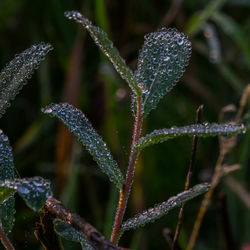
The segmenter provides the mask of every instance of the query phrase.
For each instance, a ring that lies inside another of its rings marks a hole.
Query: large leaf
[[[239,133],[243,133],[247,130],[243,124],[238,125],[226,124],[220,124],[212,123],[210,124],[206,122],[202,124],[196,124],[180,127],[173,127],[169,129],[164,129],[156,130],[146,136],[139,139],[134,146],[135,149],[141,149],[151,145],[166,141],[170,139],[186,135],[191,136],[196,135],[200,137],[208,137],[220,135],[221,136],[231,136]]]
[[[141,95],[141,89],[136,80],[132,72],[127,66],[125,62],[121,57],[119,54],[118,50],[114,47],[113,42],[108,39],[107,35],[103,30],[98,27],[94,26],[91,22],[80,13],[76,11],[67,11],[66,13],[65,11],[65,16],[70,19],[73,19],[79,23],[86,29],[87,29],[91,36],[95,42],[112,63],[117,71],[121,76],[121,77],[127,81],[132,91],[138,95]]]
[[[102,139],[96,132],[93,128],[88,120],[82,112],[68,103],[62,103],[60,104],[51,104],[41,111],[47,114],[50,114],[57,117],[65,124],[69,127],[70,131],[74,133],[87,149],[94,158],[103,172],[107,174],[111,181],[121,190],[124,180],[124,179],[116,163],[113,159],[110,152]]]
[[[13,180],[14,178],[14,167],[12,149],[9,143],[8,138],[0,129],[0,181],[5,181],[3,180],[8,179]],[[0,196],[0,220],[2,224],[3,228],[6,233],[10,232],[14,224],[14,212],[15,214],[14,205],[15,205],[13,196],[10,196],[13,194],[13,190],[2,188],[1,187]]]
[[[123,223],[122,226],[121,230],[124,231],[132,229],[139,227],[141,227],[150,222],[154,222],[155,220],[160,218],[166,214],[172,209],[179,206],[183,203],[200,195],[207,191],[209,187],[209,184],[203,183],[205,184],[199,184],[188,190],[178,194],[178,195],[172,197],[165,202],[155,205],[154,207],[134,216]]]
[[[191,43],[183,33],[179,32],[175,29],[169,29],[163,28],[155,32],[151,33],[145,36],[145,41],[139,55],[137,67],[135,74],[136,79],[138,83],[143,86],[142,103],[141,103],[143,115],[146,116],[151,110],[155,108],[162,97],[171,90],[178,81],[184,72],[189,60],[191,53]],[[134,95],[132,100],[133,104],[133,110],[136,111],[135,99]]]
[[[9,180],[0,181],[0,187],[5,187],[14,191],[18,193],[23,199],[29,207],[35,211],[39,210],[45,203],[45,202],[48,198],[52,197],[52,194],[50,186],[50,182],[40,177],[35,177],[31,178],[28,178]]]
[[[91,250],[93,249],[91,245],[89,244],[88,243],[83,234],[63,221],[59,219],[56,219],[53,221],[55,230],[58,235],[70,241],[79,242],[82,246],[83,249],[87,250]]]
[[[0,74],[0,118],[4,114],[6,109],[10,106],[10,100],[14,99],[28,79],[30,78],[34,70],[38,68],[39,65],[49,51],[52,50],[52,46],[49,44],[41,43],[36,45],[32,45],[29,49],[27,49],[20,54],[16,55],[14,59],[8,64],[5,67]]]

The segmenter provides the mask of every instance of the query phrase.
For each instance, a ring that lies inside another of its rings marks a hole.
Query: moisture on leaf
[[[52,50],[52,46],[50,44],[40,43],[41,44],[33,45],[24,51],[20,54],[17,54],[13,60],[8,64],[5,67],[0,74],[0,118],[4,114],[6,109],[10,106],[10,100],[13,100],[19,92],[23,86],[31,76],[34,70],[38,68],[41,62],[49,51]]]
[[[217,135],[224,136],[231,136],[240,133],[244,133],[246,129],[245,128],[243,124],[236,125],[228,124],[220,124],[212,123],[210,124],[206,122],[202,123],[204,124],[196,124],[180,127],[175,127],[175,126],[169,129],[164,129],[156,130],[149,134],[144,137],[140,138],[137,142],[134,147],[136,149],[141,149],[151,145],[166,141],[170,139],[186,135],[191,136],[196,135],[200,137],[204,137],[219,136]]]
[[[133,92],[138,95],[141,95],[141,89],[136,80],[132,72],[127,66],[125,62],[121,57],[118,51],[114,46],[112,42],[108,39],[107,35],[103,30],[98,27],[94,26],[91,22],[80,13],[76,11],[67,11],[66,13],[65,11],[65,16],[70,19],[73,19],[79,23],[86,29],[87,29],[91,36],[95,42],[112,63],[117,71],[121,76],[122,78],[126,80]]]
[[[15,203],[14,198],[12,195],[14,191],[7,188],[2,187],[0,190],[0,220],[3,226],[4,231],[8,233],[10,232],[14,224],[14,214],[15,212],[14,207]],[[13,180],[14,178],[14,167],[12,149],[9,143],[8,137],[0,130],[0,181],[5,181],[3,180],[8,179]]]
[[[33,178],[28,178],[9,180],[0,181],[0,187],[5,187],[13,190],[19,194],[29,207],[35,211],[39,210],[45,203],[45,202],[48,198],[52,197],[51,187],[50,186],[50,182],[40,177],[31,177]]]
[[[200,195],[207,191],[209,187],[209,184],[203,183],[205,184],[199,184],[190,189],[179,194],[173,197],[172,197],[165,202],[163,202],[154,206],[154,207],[134,216],[123,223],[122,226],[121,230],[124,231],[132,229],[139,227],[141,227],[150,222],[154,222],[155,220],[160,218],[164,215],[166,214],[172,209],[179,206],[183,203]]]
[[[63,221],[59,219],[55,219],[53,222],[54,224],[54,228],[57,234],[67,240],[81,243],[82,247],[87,250],[93,250],[92,246],[88,244],[88,243],[83,234],[72,227]]]
[[[123,177],[116,163],[113,159],[109,150],[106,145],[102,139],[93,128],[89,121],[81,111],[71,105],[67,103],[62,103],[60,104],[51,104],[41,111],[45,112],[44,113],[53,115],[59,118],[63,123],[67,125],[71,132],[73,132],[83,144],[94,158],[103,172],[107,174],[111,181],[120,189],[121,189],[124,181]]]
[[[142,112],[145,117],[150,111],[156,107],[161,98],[173,88],[184,72],[189,60],[191,53],[191,43],[183,33],[179,32],[175,29],[169,29],[163,28],[155,32],[151,33],[145,36],[145,41],[139,55],[137,67],[135,74],[136,79],[143,89],[142,100]],[[133,110],[135,111],[136,107],[134,94],[132,97]]]

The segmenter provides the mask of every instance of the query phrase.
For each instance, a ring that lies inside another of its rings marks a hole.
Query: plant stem
[[[224,151],[221,151],[218,159],[216,165],[214,174],[211,182],[211,186],[207,193],[205,195],[203,200],[197,217],[194,225],[192,233],[190,237],[189,244],[188,242],[187,250],[192,250],[195,244],[200,228],[203,218],[206,212],[209,205],[214,191],[223,173],[222,163],[225,155]]]
[[[194,135],[193,138],[193,142],[191,158],[190,160],[188,172],[186,177],[185,186],[185,191],[189,189],[190,184],[192,177],[194,166],[195,157],[196,153],[198,140],[198,136]],[[178,216],[178,221],[174,237],[173,242],[171,248],[173,250],[176,248],[176,243],[177,243],[181,228],[183,222],[184,208],[186,203],[183,203],[180,209]],[[196,113],[196,124],[198,124],[201,122],[201,118],[203,110],[204,105],[200,105],[197,110]]]
[[[83,234],[90,245],[95,249],[119,250],[125,250],[125,248],[119,247],[114,245],[101,234],[90,224],[78,215],[65,208],[61,203],[61,202],[57,200],[54,198],[50,198],[46,200],[46,204],[43,208],[43,210],[46,214],[46,212],[52,213],[50,214],[59,218]]]
[[[216,187],[224,173],[223,165],[222,164],[226,154],[235,146],[235,136],[223,141],[223,137],[218,137],[221,138],[220,143],[220,153],[216,164],[214,173],[212,178],[211,185],[208,191],[205,195],[203,200],[197,217],[188,243],[187,250],[192,250],[194,247],[200,228],[202,222],[205,214],[209,205],[211,201],[212,196]],[[240,101],[240,106],[234,120],[234,123],[237,124],[241,119],[242,113],[247,101],[247,99],[250,93],[250,84],[248,84],[244,90]]]
[[[136,115],[134,128],[133,137],[130,154],[128,167],[126,177],[126,179],[122,189],[120,190],[120,194],[118,206],[115,218],[112,232],[110,241],[115,244],[118,244],[119,239],[121,235],[121,234],[120,230],[123,219],[124,214],[127,206],[127,202],[129,197],[133,181],[134,173],[135,171],[136,161],[138,157],[140,152],[133,149],[135,142],[139,139],[141,132],[142,122],[143,120],[141,116],[141,97],[137,97],[137,113]]]
[[[10,250],[15,250],[14,246],[12,244],[7,236],[4,232],[1,226],[0,227],[0,239],[2,243],[5,248],[5,249]]]

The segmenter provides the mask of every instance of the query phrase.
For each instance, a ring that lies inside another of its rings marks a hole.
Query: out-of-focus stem
[[[15,250],[14,246],[12,244],[7,236],[4,232],[1,226],[0,227],[0,239],[2,243],[5,248],[5,249],[10,250]]]
[[[121,234],[120,230],[124,214],[127,206],[127,202],[129,197],[133,181],[134,173],[135,171],[136,161],[138,157],[140,152],[138,151],[134,151],[134,146],[135,142],[139,139],[141,131],[142,122],[143,120],[141,116],[141,97],[137,97],[137,112],[135,120],[135,124],[134,128],[133,137],[130,154],[128,167],[126,177],[126,179],[122,189],[120,191],[120,196],[117,210],[115,218],[112,232],[110,241],[115,244],[118,244],[119,239]]]
[[[190,184],[192,176],[194,166],[194,162],[197,148],[198,138],[195,134],[193,137],[193,141],[192,152],[189,167],[188,172],[186,177],[185,186],[185,191],[189,189]],[[183,222],[183,218],[184,212],[185,203],[183,203],[180,209],[178,216],[178,221],[171,249],[174,250],[177,248],[175,247],[178,240],[181,228]],[[200,105],[197,110],[196,113],[196,122],[197,124],[201,122],[201,118],[204,105]]]
[[[222,163],[225,156],[225,154],[223,150],[222,150],[217,161],[215,169],[215,172],[212,179],[210,188],[206,194],[205,195],[203,200],[197,217],[193,228],[192,234],[191,234],[187,249],[188,250],[192,250],[195,244],[200,228],[203,218],[206,212],[211,200],[211,198],[216,187],[223,173],[223,170]]]
[[[215,188],[219,182],[221,177],[225,174],[222,164],[226,154],[230,151],[235,144],[234,143],[235,137],[232,137],[223,142],[221,139],[220,152],[215,168],[215,171],[213,176],[212,179],[210,188],[206,194],[205,195],[203,200],[197,217],[194,225],[192,233],[190,237],[188,245],[187,250],[192,250],[194,247],[200,228],[203,218],[206,212],[211,200]],[[245,104],[246,106],[247,99],[250,93],[250,84],[248,84],[244,90],[240,101],[240,106],[234,120],[235,125],[236,124],[240,122]]]

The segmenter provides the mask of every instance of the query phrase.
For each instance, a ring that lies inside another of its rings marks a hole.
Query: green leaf
[[[189,35],[194,35],[201,29],[202,29],[205,23],[215,12],[221,8],[226,1],[227,0],[210,0],[212,1],[208,1],[208,3],[203,9],[203,10],[196,13],[188,20],[187,24],[187,28],[186,30]]]
[[[15,211],[14,207],[15,205],[15,201],[13,196],[11,196],[14,192],[11,190],[7,188],[1,188],[0,195],[0,220],[2,224],[3,228],[6,233],[10,232],[14,224],[14,215]],[[8,137],[0,130],[0,181],[5,181],[3,180],[8,179],[13,180],[14,178],[14,167],[12,149],[9,143]]]
[[[101,169],[119,189],[121,189],[124,181],[124,179],[116,163],[113,159],[110,152],[102,139],[96,132],[93,128],[88,120],[82,112],[68,103],[63,103],[59,104],[52,104],[48,105],[45,109],[42,109],[43,113],[50,114],[59,118],[63,123],[69,127],[70,131],[74,133],[86,148],[93,157]]]
[[[2,205],[2,203],[3,203],[11,196],[15,193],[15,190],[5,187],[0,187],[0,205]]]
[[[143,116],[146,116],[150,111],[156,107],[161,98],[173,88],[176,84],[184,72],[189,60],[191,53],[191,43],[183,33],[179,32],[175,29],[169,29],[163,28],[155,32],[151,33],[145,36],[145,41],[139,55],[137,67],[135,74],[136,79],[143,89],[142,99],[141,103]],[[135,97],[133,94],[132,101],[134,114],[136,108],[135,101]]]
[[[52,194],[50,186],[50,182],[40,177],[31,177],[33,178],[28,178],[9,180],[0,181],[0,187],[6,187],[15,191],[19,194],[29,207],[35,211],[37,211],[44,205],[46,200],[51,197],[52,197]]]
[[[232,38],[241,50],[242,54],[245,58],[247,62],[248,66],[249,69],[250,65],[250,50],[249,39],[247,39],[248,35],[244,31],[239,24],[236,23],[233,18],[224,14],[219,12],[215,12],[212,16],[212,20],[219,26],[221,30],[225,32],[225,34],[226,34]]]
[[[136,150],[144,148],[151,145],[166,141],[170,139],[186,135],[191,136],[196,135],[200,137],[204,137],[219,136],[217,135],[224,136],[231,136],[239,133],[243,133],[247,130],[243,124],[236,125],[228,124],[222,124],[212,123],[210,124],[206,122],[202,124],[196,124],[180,127],[175,127],[175,126],[169,129],[164,129],[156,130],[146,136],[139,139],[134,146]]]
[[[36,45],[32,45],[29,49],[27,49],[20,54],[16,55],[14,59],[8,64],[5,67],[0,74],[0,118],[4,114],[6,110],[10,105],[10,99],[12,101],[26,83],[33,73],[34,69],[37,69],[47,53],[52,50],[52,46],[49,44],[41,43]]]
[[[0,181],[2,181],[6,179],[14,179],[14,167],[13,158],[12,149],[9,143],[8,137],[5,135],[4,134],[2,130],[0,128]]]
[[[210,185],[205,183],[204,184],[200,184],[196,185],[192,188],[177,195],[172,197],[165,202],[163,202],[154,206],[154,207],[147,210],[139,214],[138,214],[124,222],[121,229],[123,231],[125,231],[136,228],[141,227],[150,222],[153,222],[158,219],[165,215],[172,209],[179,206],[183,203],[200,195],[207,191]]]
[[[6,234],[10,233],[14,225],[14,220],[15,220],[14,216],[15,212],[15,200],[13,195],[12,195],[4,201],[4,203],[0,205],[0,219],[2,226]]]
[[[53,222],[55,231],[58,235],[70,241],[77,242],[81,243],[82,247],[87,250],[91,250],[93,249],[91,245],[89,244],[88,243],[83,234],[72,227],[63,221],[59,219],[55,219]]]
[[[80,13],[76,11],[67,11],[66,10],[65,15],[68,19],[72,19],[76,21],[82,25],[85,29],[87,29],[90,34],[92,38],[99,47],[112,63],[117,71],[123,79],[125,79],[129,85],[129,86],[135,94],[140,96],[141,94],[141,89],[136,80],[132,72],[127,66],[125,62],[121,57],[118,50],[114,47],[113,42],[108,39],[107,35],[103,30],[98,27],[94,26],[91,21],[90,21],[86,18]]]

